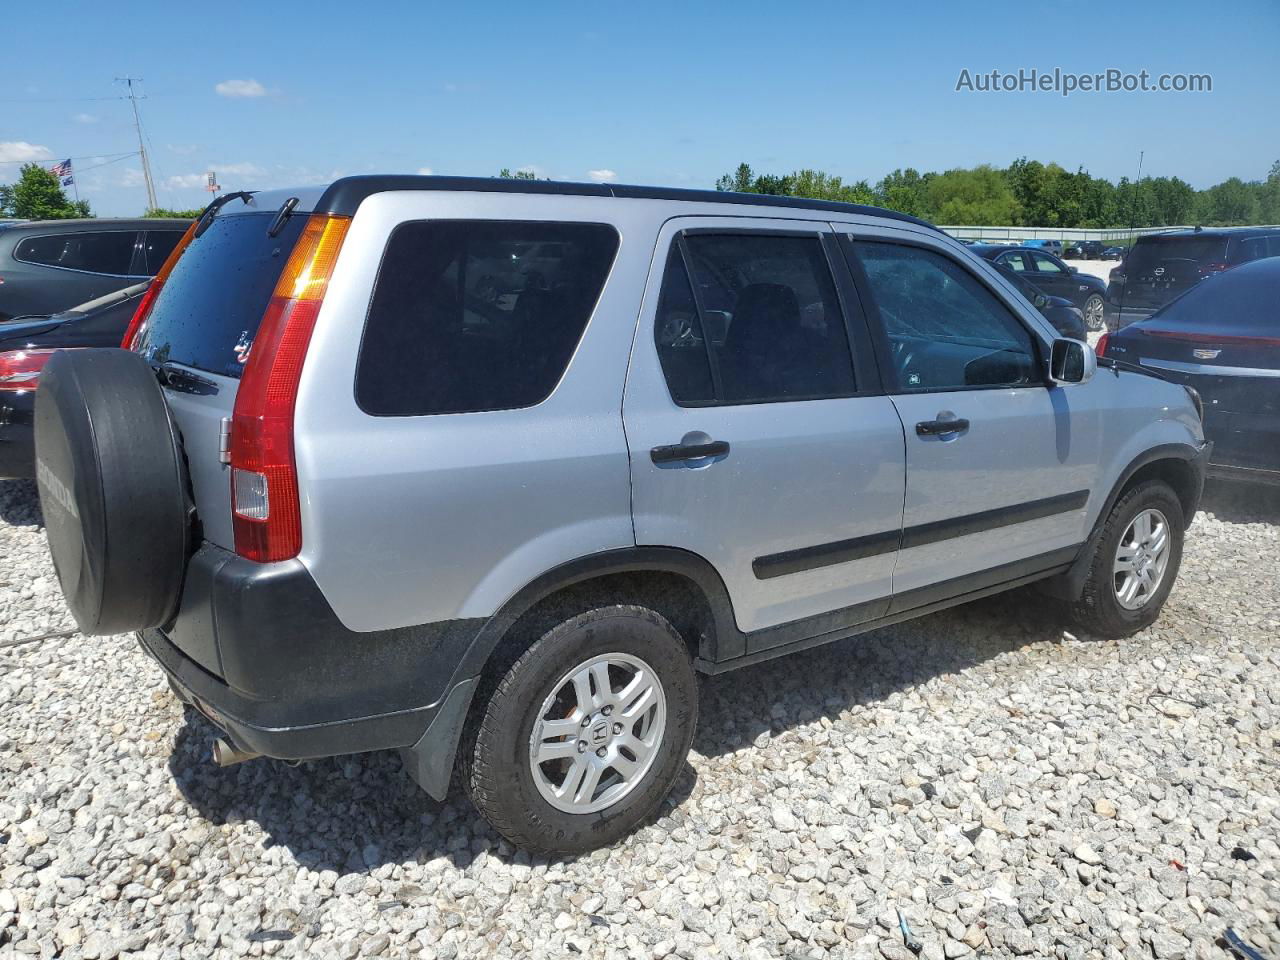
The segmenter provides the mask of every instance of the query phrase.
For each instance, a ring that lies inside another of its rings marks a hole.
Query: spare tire
[[[141,356],[121,349],[76,349],[56,352],[43,369],[36,394],[34,420],[37,482],[51,553],[64,596],[82,632],[92,635],[106,635],[161,626],[176,614],[190,545],[191,515],[184,460],[178,435],[156,375]]]

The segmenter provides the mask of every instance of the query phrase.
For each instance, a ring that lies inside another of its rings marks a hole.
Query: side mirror
[[[1061,385],[1078,384],[1088,382],[1095,375],[1097,368],[1097,359],[1093,348],[1083,341],[1063,338],[1053,340],[1050,362],[1050,379],[1054,384]]]
[[[1079,267],[1075,266],[1068,266],[1069,273],[1075,274],[1079,272]]]
[[[1043,294],[1036,294],[1032,304],[1038,309],[1042,309],[1048,304],[1048,298]]]

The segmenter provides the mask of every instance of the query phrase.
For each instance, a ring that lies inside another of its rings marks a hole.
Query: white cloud
[[[424,166],[419,168],[417,172],[419,175],[428,176],[433,175],[433,168],[426,166]]]
[[[28,162],[52,159],[51,151],[46,146],[33,144],[25,141],[10,141],[8,142],[0,142],[0,162]]]
[[[214,90],[221,96],[233,98],[253,98],[266,96],[268,92],[264,86],[254,79],[243,80],[233,79],[216,84]]]
[[[225,184],[233,182],[237,185],[257,185],[267,174],[266,170],[251,162],[239,162],[235,163],[213,163],[204,171],[172,175],[167,177],[162,183],[161,188],[167,190],[179,190],[202,189],[207,185],[208,172],[213,171],[216,175],[219,183]]]
[[[74,115],[72,119],[77,123],[86,124],[98,123],[99,117],[86,113],[79,113]]]
[[[615,171],[607,168],[588,170],[588,175],[591,180],[598,182],[607,182],[616,179],[617,175]]]

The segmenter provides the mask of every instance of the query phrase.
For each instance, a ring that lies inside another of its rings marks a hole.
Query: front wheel
[[[1172,588],[1180,566],[1184,534],[1184,519],[1180,501],[1169,486],[1161,481],[1146,481],[1126,493],[1113,507],[1095,547],[1082,597],[1072,605],[1073,620],[1086,631],[1100,636],[1118,638],[1137,632],[1155,621]]]
[[[618,605],[586,611],[555,626],[524,652],[498,682],[487,701],[477,706],[460,751],[463,779],[476,807],[495,829],[514,844],[535,853],[578,854],[612,843],[641,825],[673,787],[690,747],[696,722],[697,685],[686,643],[666,619],[648,608]]]
[[[1105,306],[1103,297],[1097,293],[1088,297],[1083,307],[1083,312],[1087,330],[1093,332],[1103,329],[1105,318]]]

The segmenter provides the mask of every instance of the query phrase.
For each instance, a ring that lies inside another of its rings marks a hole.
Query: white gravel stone
[[[857,958],[910,957],[896,921],[900,909],[928,957],[1216,958],[1222,929],[1232,926],[1265,954],[1280,956],[1280,525],[1280,496],[1210,494],[1189,532],[1181,578],[1159,622],[1120,643],[1070,636],[1050,604],[1034,591],[999,597],[705,681],[690,771],[651,824],[608,851],[551,863],[513,850],[456,793],[441,805],[421,794],[390,752],[288,766],[263,759],[220,771],[207,762],[213,727],[177,703],[159,671],[128,637],[11,641],[75,628],[60,600],[30,483],[0,483],[0,957],[184,959],[189,958],[415,956],[423,960],[493,957]]]

